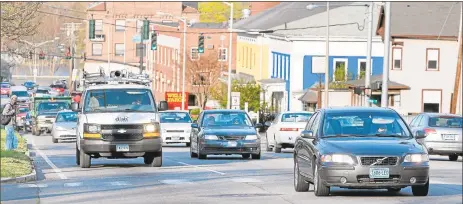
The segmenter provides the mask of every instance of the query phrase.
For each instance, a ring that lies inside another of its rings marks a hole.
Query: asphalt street
[[[213,156],[205,160],[191,159],[189,155],[189,149],[182,145],[172,145],[164,148],[163,167],[159,168],[146,167],[142,158],[121,160],[101,159],[92,159],[92,167],[88,169],[82,169],[77,166],[75,160],[75,143],[65,143],[53,144],[49,135],[38,136],[24,135],[32,146],[35,164],[39,175],[38,181],[24,184],[1,184],[1,203],[118,203],[234,203],[279,203],[328,203],[332,202],[345,203],[421,203],[462,203],[462,163],[461,156],[457,162],[448,161],[447,157],[431,156],[430,194],[426,197],[414,197],[411,192],[411,188],[404,189],[399,193],[389,193],[384,190],[353,190],[334,188],[330,197],[315,197],[312,185],[309,192],[297,193],[293,187],[293,158],[291,149],[285,149],[279,154],[264,151],[261,160],[242,159],[238,156]]]

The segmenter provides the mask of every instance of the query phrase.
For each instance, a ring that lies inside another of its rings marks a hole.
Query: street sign
[[[377,102],[377,100],[373,99],[371,99],[367,100],[371,103],[376,104]]]
[[[234,109],[240,109],[240,92],[231,92],[231,108]]]

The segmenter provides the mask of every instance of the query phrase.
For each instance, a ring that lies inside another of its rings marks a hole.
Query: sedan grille
[[[393,166],[397,164],[398,158],[396,157],[361,157],[360,160],[361,160],[361,164],[365,166],[369,166],[374,164],[376,166]]]
[[[174,132],[175,134],[175,132],[179,133],[183,133],[185,131],[183,130],[166,130],[166,132]]]
[[[219,140],[228,140],[230,141],[243,140],[245,139],[245,136],[218,136]]]
[[[388,178],[369,178],[369,175],[358,175],[357,177],[357,181],[360,183],[396,183],[400,182],[401,176],[399,175],[390,175],[390,177]]]

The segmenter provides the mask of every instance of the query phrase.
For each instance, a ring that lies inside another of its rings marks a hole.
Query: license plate
[[[116,151],[119,152],[125,152],[129,151],[129,145],[116,145]]]
[[[236,147],[237,146],[237,142],[233,141],[229,141],[227,145],[229,147]]]
[[[444,134],[442,135],[443,139],[443,140],[447,140],[454,141],[455,139],[455,135],[448,134]]]
[[[389,168],[370,168],[370,170],[369,177],[372,178],[389,178]]]

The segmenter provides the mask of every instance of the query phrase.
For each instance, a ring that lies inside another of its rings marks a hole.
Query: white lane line
[[[57,173],[60,178],[64,180],[64,179],[68,179],[62,172],[59,168],[55,166],[53,162],[51,162],[51,160],[43,153],[42,152],[42,151],[37,148],[33,149],[41,156],[54,171],[56,173]],[[34,146],[35,146],[34,142],[32,140],[31,144]]]
[[[73,187],[82,186],[83,183],[81,182],[76,182],[72,183],[65,183],[64,186],[67,187]]]
[[[430,184],[438,184],[453,185],[461,185],[459,186],[463,185],[462,183],[451,182],[447,182],[438,180],[433,180],[431,177],[430,182]]]
[[[257,179],[251,178],[235,178],[230,180],[234,181],[232,182],[241,183],[261,183],[262,181]]]
[[[193,184],[193,183],[187,180],[179,179],[173,179],[171,180],[160,180],[161,183],[172,185],[187,184]]]
[[[123,181],[117,181],[113,182],[109,182],[110,185],[117,186],[126,186],[131,185],[127,182]]]
[[[182,162],[177,162],[177,163],[187,166],[189,166],[204,170],[216,173],[221,175],[225,175],[225,173],[221,172],[206,168],[198,166],[192,165]]]
[[[44,188],[49,186],[46,184],[22,184],[17,187],[22,188],[34,188],[38,187],[39,188]]]

